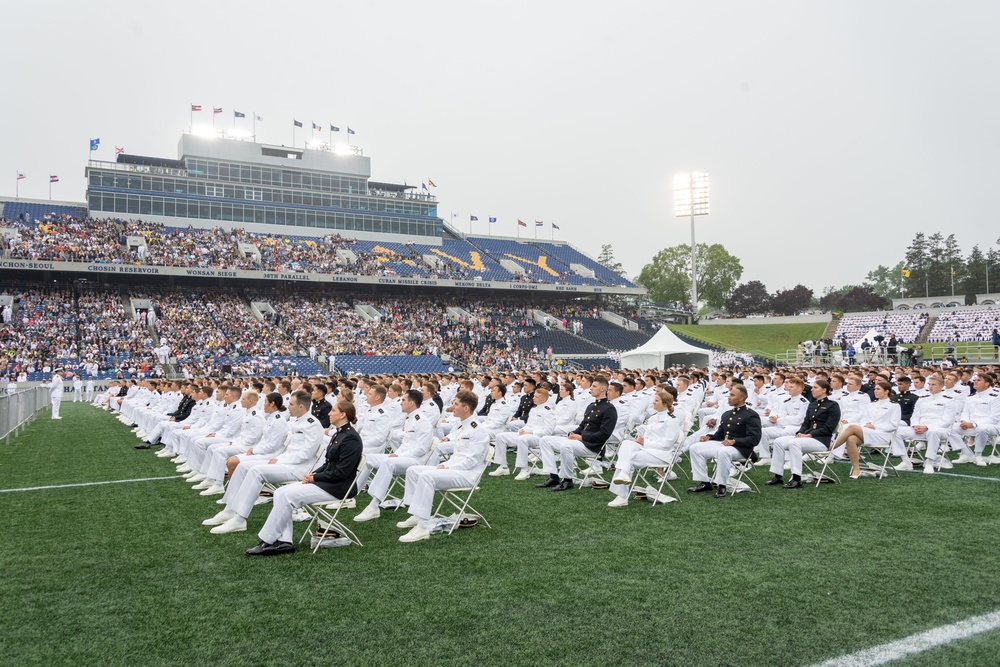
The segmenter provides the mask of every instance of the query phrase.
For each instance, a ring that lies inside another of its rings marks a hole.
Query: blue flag
[[[428,190],[426,183],[421,182],[421,188],[424,190]]]
[[[333,132],[339,132],[340,130],[340,128],[331,124],[330,127],[330,131]]]
[[[357,134],[355,132],[355,131],[348,126],[347,129],[347,133],[351,135]]]
[[[296,127],[302,128],[303,126],[302,122],[300,122],[296,120],[293,119],[293,126]]]
[[[552,229],[560,229],[560,227],[554,223],[550,223],[552,224]]]
[[[497,222],[497,218],[495,217],[489,217],[489,223],[495,223]]]
[[[90,150],[93,151],[97,151],[100,144],[100,139],[98,138],[96,139],[90,139]]]
[[[234,118],[246,118],[245,114],[234,110]]]

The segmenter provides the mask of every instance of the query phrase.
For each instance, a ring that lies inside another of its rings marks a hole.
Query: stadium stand
[[[582,326],[580,335],[585,338],[606,349],[629,350],[648,342],[651,335],[645,332],[627,330],[603,319],[587,318],[576,318]]]
[[[414,373],[434,373],[447,371],[449,366],[438,357],[432,356],[390,355],[374,356],[352,355],[344,355],[335,357],[335,368],[342,373],[349,374]]]
[[[928,319],[928,315],[924,313],[894,313],[882,313],[851,315],[841,318],[834,335],[835,340],[840,340],[843,336],[851,343],[861,338],[874,328],[882,335],[888,338],[894,334],[901,343],[912,343],[916,341]]]
[[[3,203],[2,212],[2,217],[10,220],[27,222],[52,220],[61,217],[68,217],[77,218],[86,216],[86,209],[81,206],[75,206],[57,205],[45,203],[31,203],[20,201],[8,201]]]
[[[635,287],[635,284],[624,277],[611,271],[569,245],[551,242],[531,241],[544,254],[557,260],[568,268],[574,263],[580,264],[593,271],[597,279],[604,284],[616,286]]]
[[[992,337],[992,331],[996,328],[1000,328],[1000,311],[992,308],[984,308],[941,313],[937,316],[928,338],[928,342],[946,342],[950,340],[961,342],[990,341]]]

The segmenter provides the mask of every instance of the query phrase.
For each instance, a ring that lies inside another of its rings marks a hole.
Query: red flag
[[[428,182],[431,187],[437,187],[435,183],[429,178],[428,177]]]
[[[223,112],[223,109],[220,107],[213,107],[213,114],[219,114]]]
[[[116,155],[124,154],[125,150],[124,148],[115,146],[115,151]]]
[[[527,224],[523,221],[519,219],[517,221],[518,225],[523,227],[527,227]]]
[[[200,105],[191,104],[191,111],[193,112],[198,111],[202,111],[202,106]]]

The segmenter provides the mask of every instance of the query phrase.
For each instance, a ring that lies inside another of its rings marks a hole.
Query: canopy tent
[[[652,368],[663,369],[674,364],[691,365],[706,367],[710,364],[711,354],[709,350],[685,343],[664,325],[648,342],[635,349],[621,354],[620,364],[621,368],[641,369]]]

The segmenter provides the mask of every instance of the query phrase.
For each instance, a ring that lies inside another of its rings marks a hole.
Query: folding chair
[[[401,491],[399,496],[394,495],[398,486],[405,486],[405,472],[404,475],[394,475],[387,491],[385,497],[379,506],[382,509],[397,509],[402,506],[403,495]],[[435,453],[439,443],[439,439],[433,438],[431,445],[426,455],[418,465],[428,465]]]
[[[606,471],[610,469],[609,462],[602,460],[609,445],[619,444],[617,440],[609,439],[600,449],[598,452],[590,453],[579,458],[588,466],[584,468],[577,464],[577,472],[579,476],[574,481],[582,487],[593,487],[596,481],[603,489],[609,488],[610,483],[604,476]],[[617,449],[613,451],[616,453]]]
[[[898,478],[899,474],[893,467],[888,465],[891,452],[891,443],[883,445],[872,445],[864,444],[860,446],[866,455],[864,461],[859,465],[863,466],[862,470],[863,474],[865,471],[875,473],[876,478],[880,479],[888,476],[886,470],[891,470]],[[882,459],[881,465],[868,459],[869,456]]]
[[[471,514],[483,522],[488,528],[492,528],[486,518],[469,503],[474,493],[479,487],[480,480],[489,464],[484,464],[478,471],[474,483],[468,486],[437,490],[441,498],[433,514],[433,518],[437,520],[447,520],[451,517],[445,517],[440,513],[446,502],[457,511],[456,519],[452,522],[446,534],[451,535],[460,524],[466,514]],[[490,447],[485,458],[488,463],[492,457],[492,447]]]
[[[830,483],[840,483],[840,478],[830,465],[833,459],[833,455],[831,451],[827,451],[803,454],[803,470],[811,477],[808,483],[812,483],[815,479],[817,488],[824,480]]]
[[[731,464],[732,465],[726,487],[728,492],[733,495],[742,491],[747,490],[753,492],[760,493],[759,487],[747,474],[754,469],[754,464],[751,456],[741,459],[732,459]]]
[[[346,537],[359,546],[363,546],[357,537],[343,522],[338,519],[338,515],[344,507],[342,503],[338,504],[331,514],[329,510],[330,501],[325,500],[303,506],[311,517],[302,536],[300,537],[299,543],[310,536],[312,527],[315,524],[321,527],[322,531],[317,534],[316,546],[312,550],[314,554],[320,547],[322,541],[335,531]],[[356,490],[360,474],[364,467],[367,457],[362,455],[357,469],[348,490],[348,496],[352,488]],[[319,523],[321,519],[323,523]]]
[[[654,506],[658,503],[667,504],[660,500],[664,486],[668,487],[671,491],[675,500],[680,501],[680,495],[670,483],[670,474],[676,464],[680,459],[680,443],[670,451],[663,451],[665,456],[664,460],[665,466],[652,465],[636,468],[633,477],[630,493],[643,493],[635,491],[641,483],[647,489],[655,488],[656,494],[652,502]],[[648,475],[655,475],[654,483],[650,482]],[[660,483],[655,486],[656,481]]]

